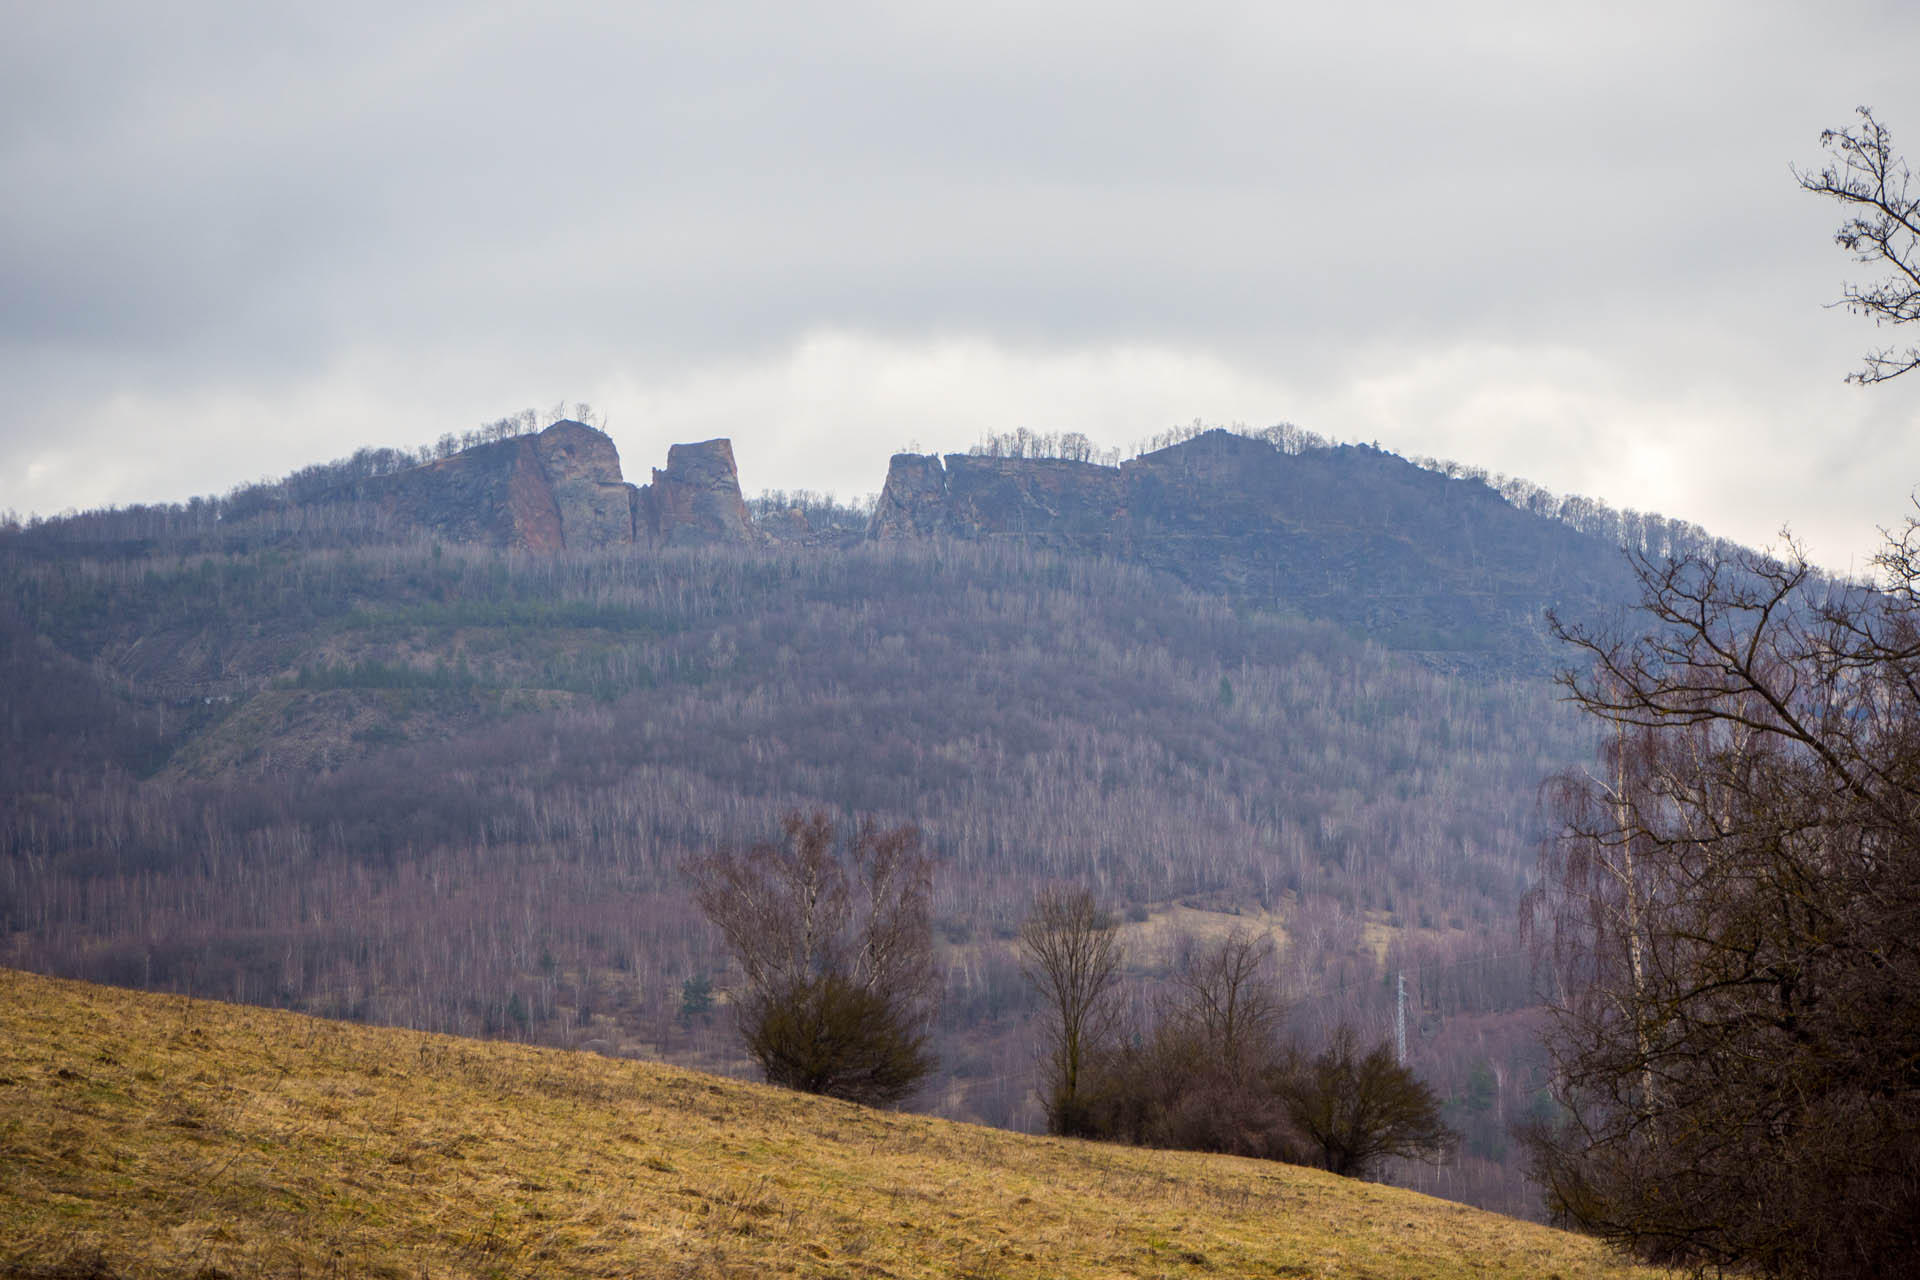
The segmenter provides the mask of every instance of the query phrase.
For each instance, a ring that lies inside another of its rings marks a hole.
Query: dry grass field
[[[100,1280],[128,1277],[998,1277],[1231,1276],[1434,1278],[1655,1276],[1614,1263],[1592,1241],[1413,1194],[1276,1164],[1051,1140],[872,1110],[651,1064],[323,1021],[274,1011],[126,992],[0,970],[0,1276]]]

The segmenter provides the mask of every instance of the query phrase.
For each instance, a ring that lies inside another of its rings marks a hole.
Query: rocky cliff
[[[752,525],[739,487],[736,465],[729,440],[722,438],[694,444],[675,444],[669,448],[667,468],[653,470],[651,483],[633,492],[631,523],[637,540],[663,546],[676,546],[747,543],[754,540]]]
[[[1009,540],[1060,551],[1104,554],[1165,570],[1191,585],[1334,620],[1393,648],[1418,652],[1438,666],[1545,669],[1557,660],[1547,641],[1543,613],[1548,607],[1579,613],[1632,595],[1618,552],[1564,525],[1517,509],[1480,481],[1445,477],[1375,448],[1352,446],[1287,453],[1267,442],[1217,430],[1113,467],[1062,460],[901,454],[893,458],[868,536],[880,541],[945,537],[974,541]]]
[[[560,519],[561,545],[578,548],[621,544],[635,541],[631,510],[633,487],[623,480],[618,454],[609,436],[579,422],[563,420],[533,438],[535,452]]]
[[[653,469],[651,484],[637,487],[624,480],[617,452],[609,436],[581,422],[559,421],[539,433],[476,446],[432,464],[372,481],[359,495],[374,500],[394,528],[420,530],[448,540],[542,551],[635,545],[655,547],[749,542],[755,539],[740,490],[729,440],[672,445],[665,470]]]

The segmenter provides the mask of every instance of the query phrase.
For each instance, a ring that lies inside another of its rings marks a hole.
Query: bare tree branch
[[[932,863],[914,826],[883,829],[870,818],[861,820],[844,843],[826,812],[782,817],[783,841],[714,850],[687,865],[697,905],[726,938],[744,979],[736,1000],[746,1046],[771,1082],[878,1106],[903,1100],[933,1067],[924,1032],[937,991],[931,940]]]
[[[1819,580],[1795,550],[1785,562],[1750,554],[1637,562],[1647,629],[1631,640],[1556,621],[1556,630],[1590,665],[1561,679],[1574,702],[1612,726],[1600,769],[1561,776],[1547,787],[1559,833],[1543,853],[1545,877],[1527,905],[1564,985],[1555,1002],[1554,1052],[1565,1122],[1532,1133],[1538,1173],[1560,1215],[1660,1261],[1781,1276],[1876,1276],[1920,1247],[1920,817],[1920,710],[1911,529],[1881,559],[1890,591]]]
[[[1851,211],[1833,238],[1858,263],[1890,268],[1889,277],[1866,286],[1846,283],[1837,305],[1872,319],[1876,325],[1901,325],[1920,319],[1920,196],[1913,193],[1911,169],[1894,151],[1891,132],[1864,106],[1857,109],[1861,123],[1855,128],[1823,131],[1820,141],[1831,159],[1817,171],[1792,170],[1802,189],[1839,201]],[[1920,366],[1920,345],[1901,351],[1890,345],[1867,354],[1863,368],[1846,379],[1863,385],[1887,381]]]
[[[1084,1131],[1082,1076],[1101,1042],[1111,1016],[1110,1000],[1123,958],[1115,920],[1086,889],[1057,887],[1041,891],[1020,931],[1022,970],[1046,1003],[1050,1015],[1048,1079],[1043,1098],[1051,1132],[1073,1135]]]

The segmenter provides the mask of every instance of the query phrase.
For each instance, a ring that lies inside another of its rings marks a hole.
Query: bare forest
[[[728,1004],[743,987],[682,874],[692,858],[773,835],[780,814],[808,810],[920,827],[931,858],[938,997],[929,1045],[939,1065],[911,1106],[1002,1126],[1041,1127],[1039,1009],[1020,972],[1019,923],[1041,884],[1082,884],[1120,911],[1128,958],[1123,998],[1144,1009],[1177,975],[1181,949],[1238,931],[1270,937],[1288,1025],[1307,1040],[1350,1024],[1372,1045],[1392,1037],[1395,977],[1407,979],[1409,1064],[1433,1087],[1461,1141],[1450,1165],[1388,1164],[1387,1177],[1513,1213],[1538,1214],[1508,1126],[1550,1106],[1533,971],[1516,938],[1516,907],[1535,873],[1542,777],[1591,754],[1591,732],[1537,676],[1449,676],[1289,606],[1197,592],[1141,566],[1000,541],[535,553],[426,542],[298,538],[292,508],[271,538],[211,546],[204,536],[61,540],[58,529],[15,530],[0,541],[0,656],[8,685],[0,755],[0,963],[54,974],[393,1024],[659,1058],[733,1073],[749,1071]]]

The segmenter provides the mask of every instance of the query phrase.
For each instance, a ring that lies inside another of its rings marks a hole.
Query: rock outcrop
[[[1131,499],[1127,474],[1122,469],[1063,459],[1016,459],[952,455],[946,460],[952,526],[971,535],[1042,539],[1050,546],[1078,551],[1126,554],[1133,542]]]
[[[1123,553],[1132,542],[1128,481],[1122,469],[1060,459],[1020,459],[951,454],[944,461],[932,455],[894,454],[868,536],[888,540],[949,536],[972,540],[1016,538],[1065,549]]]
[[[562,420],[535,434],[479,445],[433,463],[371,482],[361,495],[376,502],[393,528],[419,530],[450,541],[547,551],[631,545],[657,547],[755,541],[739,485],[729,440],[672,445],[665,470],[653,470],[651,484],[637,488],[624,480],[616,448],[609,436],[584,423]]]
[[[555,550],[567,545],[560,509],[541,459],[536,437],[525,436],[476,446],[430,464],[366,482],[359,495],[376,502],[394,531],[416,530],[450,542]]]
[[[1584,533],[1515,508],[1482,482],[1429,472],[1374,447],[1344,446],[1289,453],[1266,441],[1215,430],[1113,467],[1065,460],[895,455],[868,534],[875,541],[948,537],[971,541],[1011,541],[1053,551],[1111,555],[1169,573],[1198,589],[1273,603],[1362,631],[1388,647],[1416,652],[1443,667],[1550,670],[1556,661],[1541,614],[1551,606],[1571,615],[1629,595],[1627,582]]]
[[[617,452],[609,436],[579,422],[565,421],[554,424],[534,438],[537,455],[560,519],[563,545],[576,548],[606,546],[633,542],[632,487],[623,480]]]
[[[631,520],[637,539],[659,546],[688,546],[749,543],[756,538],[740,488],[730,441],[723,438],[692,444],[674,444],[669,450],[666,469],[653,469],[651,483],[632,493]]]
[[[938,456],[902,453],[891,456],[887,476],[876,505],[869,536],[877,540],[896,540],[929,537],[953,533],[951,496],[948,489],[947,474]]]

